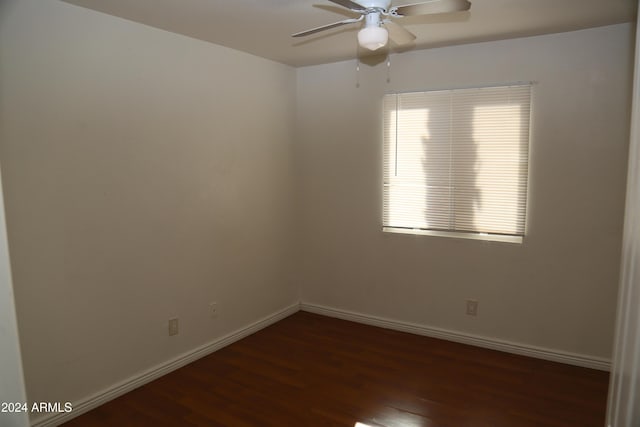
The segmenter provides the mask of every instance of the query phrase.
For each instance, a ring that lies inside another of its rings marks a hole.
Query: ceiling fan
[[[472,4],[467,0],[434,0],[421,3],[398,6],[391,6],[391,0],[328,0],[361,15],[357,18],[353,18],[325,25],[293,34],[292,37],[304,37],[322,31],[357,22],[364,20],[364,26],[358,33],[358,41],[361,47],[371,50],[376,50],[386,45],[389,39],[401,46],[411,43],[416,38],[414,34],[392,20],[408,16],[449,13],[469,10]]]

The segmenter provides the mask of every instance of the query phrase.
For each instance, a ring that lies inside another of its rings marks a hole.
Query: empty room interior
[[[0,226],[0,426],[288,426],[417,427],[640,426],[640,227],[640,186],[635,83],[637,1],[438,0],[411,6],[408,1],[190,0],[186,1],[0,0],[0,161],[2,184]]]

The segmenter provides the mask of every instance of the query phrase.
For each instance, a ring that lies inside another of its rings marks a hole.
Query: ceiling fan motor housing
[[[377,8],[382,9],[386,11],[389,9],[391,2],[390,0],[358,0],[357,3],[367,8]]]

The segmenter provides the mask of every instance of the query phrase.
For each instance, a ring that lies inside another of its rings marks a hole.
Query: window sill
[[[522,244],[523,240],[523,236],[502,235],[482,233],[474,233],[450,231],[442,231],[419,229],[400,228],[388,227],[383,227],[383,232],[388,232],[393,233],[404,234],[423,235],[440,237],[457,238],[476,240],[491,241],[510,243]]]

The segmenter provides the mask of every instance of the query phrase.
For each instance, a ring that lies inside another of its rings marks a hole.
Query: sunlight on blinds
[[[522,146],[520,142],[521,114],[519,105],[496,105],[494,106],[480,106],[475,108],[473,120],[474,141],[477,148],[477,155],[475,177],[476,185],[480,190],[479,202],[474,207],[473,215],[469,219],[473,221],[477,229],[484,230],[496,230],[506,234],[518,234],[524,225],[520,223],[519,204],[520,195],[527,191],[520,184],[527,178],[521,175],[526,169],[526,158],[522,158]],[[499,122],[501,127],[500,137],[496,136],[495,127],[495,122]],[[464,212],[457,215],[464,218]]]
[[[394,111],[389,118],[391,126],[387,131],[393,133],[390,137],[395,139],[395,144],[389,147],[389,167],[393,169],[390,179],[388,222],[395,224],[404,224],[409,227],[423,227],[426,219],[423,210],[427,203],[427,192],[424,184],[424,174],[422,149],[423,141],[429,138],[428,131],[429,111],[425,109],[407,109],[409,110]],[[401,166],[402,179],[396,180],[398,164]],[[403,125],[396,127],[396,120]]]
[[[383,226],[387,229],[452,231],[459,232],[520,236],[524,235],[528,166],[528,150],[530,103],[530,85],[508,86],[396,94],[388,95],[384,97],[384,165]]]

